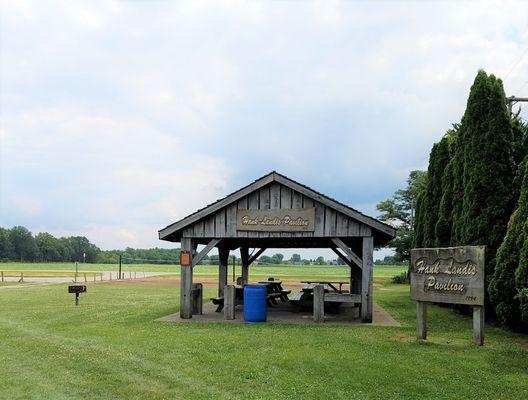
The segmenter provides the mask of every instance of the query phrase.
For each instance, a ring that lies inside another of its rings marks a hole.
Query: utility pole
[[[512,108],[514,104],[521,102],[528,102],[528,97],[519,97],[511,96],[506,98],[508,106],[508,110],[510,115],[512,114]]]

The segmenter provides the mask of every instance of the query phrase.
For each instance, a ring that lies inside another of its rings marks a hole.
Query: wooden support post
[[[484,306],[473,306],[473,333],[474,341],[476,345],[481,346],[484,344],[484,336],[485,314],[485,310]]]
[[[1,281],[4,282],[4,273],[5,272],[1,271]]]
[[[94,273],[93,277],[93,281],[96,282],[96,273]]]
[[[180,318],[184,319],[188,319],[192,318],[192,280],[193,276],[192,264],[187,266],[181,266],[180,293]],[[191,252],[191,258],[192,260],[193,244],[191,238],[181,238],[181,250]]]
[[[224,288],[227,284],[228,270],[229,248],[222,246],[218,248],[219,254],[219,272],[218,293],[218,297],[222,297],[224,293]]]
[[[324,323],[324,285],[316,285],[313,290],[313,318],[314,322],[319,323]]]
[[[202,315],[203,311],[203,297],[202,293],[203,291],[203,287],[202,283],[195,283],[194,285],[193,283],[192,302],[192,314],[201,315]]]
[[[84,275],[84,281],[87,282],[87,276],[85,272]]]
[[[369,236],[370,237],[363,237],[362,256],[362,270],[361,277],[362,275],[361,292],[362,298],[361,309],[361,318],[363,322],[372,322],[373,316],[373,298],[372,294],[373,286],[373,237]]]
[[[241,247],[240,250],[242,266],[242,275],[241,273],[242,278],[242,282],[243,284],[247,284],[249,279],[249,249],[246,247]]]
[[[224,320],[231,320],[235,319],[235,285],[226,285],[224,288]]]
[[[137,273],[138,272],[134,271],[134,279],[138,278],[137,277]]]
[[[109,279],[111,282],[112,278],[112,272],[110,272],[109,275]]]
[[[427,302],[417,301],[417,309],[416,329],[417,339],[424,340],[427,338]]]

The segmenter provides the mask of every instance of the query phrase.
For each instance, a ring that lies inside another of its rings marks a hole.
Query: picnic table
[[[314,287],[318,285],[323,285],[325,294],[325,304],[328,303],[329,311],[336,312],[342,302],[347,302],[352,299],[351,295],[347,293],[343,293],[342,286],[350,282],[336,281],[301,281],[304,285],[301,291],[291,296],[290,301],[300,311],[301,309],[312,308],[313,302],[313,295]],[[339,284],[339,288],[335,287]]]
[[[312,291],[314,286],[321,284],[326,287],[325,288],[325,292],[327,290],[332,290],[338,293],[343,293],[342,288],[343,285],[346,285],[351,283],[347,281],[302,281],[300,282],[306,285],[303,288],[303,290]],[[339,289],[334,286],[335,285],[339,285]]]
[[[277,298],[284,302],[288,301],[288,295],[292,291],[283,289],[282,285],[282,281],[270,280],[257,282],[261,285],[266,286],[267,292],[267,302],[269,306],[278,305]],[[235,285],[235,305],[244,305],[244,285]],[[218,306],[215,312],[222,312],[224,305],[224,299],[222,295],[221,297],[211,298],[211,300],[214,304]]]
[[[277,304],[277,298],[284,302],[288,301],[288,296],[291,292],[291,290],[287,290],[283,289],[282,285],[282,281],[272,280],[267,280],[257,282],[262,285],[266,286],[268,299],[268,304],[271,306]]]

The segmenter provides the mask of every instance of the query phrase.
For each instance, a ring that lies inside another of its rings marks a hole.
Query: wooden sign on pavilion
[[[372,275],[374,246],[386,245],[396,234],[393,228],[381,222],[274,171],[231,194],[160,230],[159,239],[181,243],[181,250],[191,254],[191,265],[182,265],[181,274],[180,318],[192,318],[192,307],[193,267],[198,264],[211,249],[217,247],[219,255],[219,276],[218,295],[222,296],[227,282],[228,252],[240,248],[242,263],[242,280],[247,284],[250,265],[268,248],[330,248],[350,266],[351,298],[360,300],[360,314],[363,321],[372,322]],[[206,246],[198,253],[197,245]],[[248,253],[250,248],[255,248],[253,254]]]

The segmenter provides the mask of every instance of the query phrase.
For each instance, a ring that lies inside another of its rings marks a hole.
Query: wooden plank
[[[232,204],[226,208],[226,236],[229,237],[234,237],[237,235],[236,226],[236,210],[237,206],[236,204]]]
[[[326,293],[324,297],[324,301],[327,302],[353,303],[361,303],[361,295],[359,294],[342,294]]]
[[[341,250],[342,250],[347,257],[347,259],[351,261],[361,269],[362,269],[363,265],[362,259],[355,254],[350,247],[349,247],[339,238],[331,238],[331,241]]]
[[[238,201],[237,204],[237,209],[242,209],[247,210],[248,208],[248,200],[247,196]],[[241,231],[237,230],[236,232],[236,236],[239,237],[246,237],[248,236],[247,231]],[[235,221],[236,219],[236,213],[235,215]]]
[[[303,195],[296,191],[292,191],[291,196],[292,194],[292,208],[304,208],[303,203]]]
[[[182,233],[182,237],[186,237],[188,238],[193,237],[194,233],[194,230],[192,225],[185,228]]]
[[[225,217],[225,209],[221,210],[215,214],[215,237],[220,238],[220,237],[224,237],[226,236]]]
[[[289,187],[283,186],[281,186],[281,190],[280,193],[281,197],[280,202],[280,208],[283,209],[291,209],[292,207],[292,191]],[[296,235],[296,233],[286,232],[281,232],[280,236],[283,237],[291,237]],[[300,233],[299,236],[301,236]]]
[[[226,285],[224,292],[224,309],[223,307],[224,315],[224,320],[235,320],[235,285]]]
[[[215,216],[213,215],[204,220],[204,237],[211,238],[215,237]]]
[[[336,236],[347,236],[348,234],[348,225],[349,217],[343,214],[338,212],[336,216],[337,221],[336,224]]]
[[[482,346],[484,343],[484,337],[485,315],[485,310],[484,306],[477,305],[473,307],[473,331],[474,343],[478,346]]]
[[[325,207],[325,212],[324,231],[324,235],[327,236],[335,236],[336,234],[336,211],[328,207]]]
[[[213,238],[204,248],[201,252],[194,256],[192,263],[193,266],[198,264],[210,251],[213,247],[214,247],[219,243],[221,239],[219,239]]]
[[[370,236],[372,235],[372,231],[371,227],[367,226],[363,224],[360,224],[360,233],[359,235],[364,237],[366,236]]]
[[[305,208],[315,207],[315,204],[313,200],[312,199],[302,195],[302,207]],[[314,236],[314,232],[302,232],[302,237],[312,237]],[[294,191],[294,193],[298,193],[300,192]]]
[[[205,221],[201,220],[193,224],[193,236],[196,237],[203,237],[204,235],[204,222]]]
[[[325,219],[325,206],[318,202],[314,202],[315,204],[315,222],[314,237],[323,237],[324,235]]]
[[[315,285],[313,289],[313,318],[314,322],[319,323],[324,323],[324,300],[325,296],[324,291],[324,285]]]
[[[373,237],[363,237],[362,264],[362,274],[361,293],[362,297],[361,312],[361,319],[365,322],[372,322],[373,310],[372,286],[373,274]]]
[[[348,235],[346,236],[360,236],[360,225],[358,222],[351,219],[349,220],[348,229]]]
[[[270,209],[279,209],[280,207],[281,195],[281,185],[275,182],[270,185]],[[271,237],[280,237],[280,233],[278,232],[272,232],[268,234]]]
[[[258,192],[254,192],[247,196],[248,202],[248,209],[259,209],[259,194]],[[248,232],[247,233],[247,237],[258,237],[258,232],[250,231]]]
[[[259,190],[259,209],[270,209],[270,187],[269,185]],[[264,237],[269,237],[269,232],[258,232],[258,236],[259,238]]]
[[[427,302],[417,301],[417,309],[416,329],[417,339],[424,340],[427,338]]]

